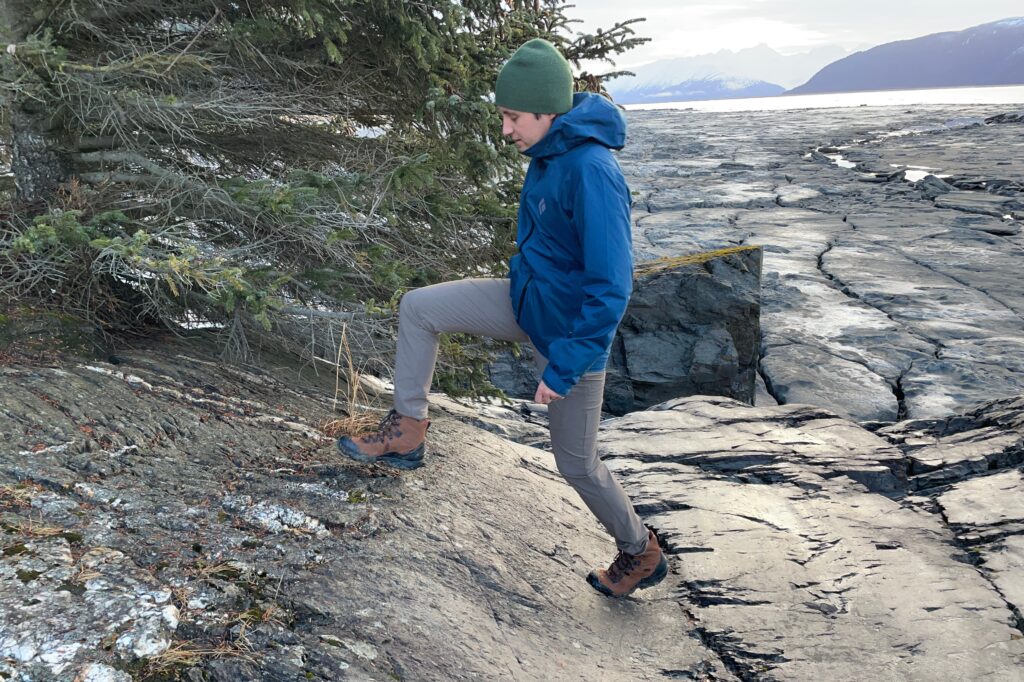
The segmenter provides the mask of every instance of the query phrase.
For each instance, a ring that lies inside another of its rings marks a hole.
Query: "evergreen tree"
[[[572,35],[567,6],[556,1],[440,0],[74,0],[0,0],[2,119],[17,190],[15,200],[0,218],[0,292],[11,300],[34,300],[91,321],[106,333],[143,332],[157,324],[174,329],[187,319],[224,323],[230,352],[245,357],[253,333],[295,342],[307,352],[333,355],[333,345],[309,333],[311,322],[347,318],[359,339],[353,346],[373,355],[373,339],[390,332],[392,304],[407,287],[473,274],[499,274],[512,244],[514,207],[524,167],[516,149],[500,141],[500,121],[488,97],[499,65],[524,41],[540,35],[558,44],[571,60],[605,60],[639,43],[628,20],[604,32]],[[580,87],[599,88],[600,77],[581,73]]]

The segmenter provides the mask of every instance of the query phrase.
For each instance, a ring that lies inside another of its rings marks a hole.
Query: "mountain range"
[[[824,67],[805,84],[790,90],[791,95],[858,91],[1022,84],[1024,80],[1024,16],[985,24],[959,31],[938,33],[914,39],[887,43],[846,57]]]
[[[817,48],[807,53],[785,56],[763,44],[738,51],[722,50],[712,54],[661,60],[633,69],[635,76],[622,77],[609,81],[606,87],[618,103],[627,104],[684,101],[776,95],[805,82],[824,66],[848,54],[846,50],[833,46]]]
[[[880,90],[1024,84],[1024,17],[1001,20],[958,31],[940,33],[889,43],[851,54],[836,46],[821,47],[803,54],[783,55],[764,45],[737,51],[725,50],[705,55],[662,60],[633,69],[636,75],[616,78],[605,86],[619,104],[638,104],[770,96],[782,94],[807,94]]]

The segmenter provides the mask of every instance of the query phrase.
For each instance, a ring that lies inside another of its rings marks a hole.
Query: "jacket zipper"
[[[536,224],[531,223],[530,227],[530,231],[525,235],[522,241],[517,244],[518,249],[517,249],[520,254],[522,252],[522,248],[532,235],[536,228]],[[521,198],[521,204],[525,197],[525,190]],[[525,181],[524,183],[524,191],[525,189]]]
[[[525,236],[522,241],[518,243],[517,251],[522,254],[522,249],[525,244],[533,234],[536,228],[536,225],[531,225],[530,230]]]
[[[526,281],[521,291],[520,301],[519,302],[516,315],[516,320],[518,323],[521,318],[522,311],[526,296],[527,289],[532,281],[534,275],[530,275]]]

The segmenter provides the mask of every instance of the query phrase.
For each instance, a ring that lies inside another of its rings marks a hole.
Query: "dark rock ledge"
[[[761,336],[760,322],[762,249],[755,244],[645,261],[635,267],[632,296],[612,344],[602,409],[617,416],[652,406],[671,398],[687,395],[722,395],[753,404],[755,399]],[[515,358],[510,351],[502,353],[489,369],[491,381],[513,398],[532,399],[539,379],[527,347],[521,350],[527,357]]]

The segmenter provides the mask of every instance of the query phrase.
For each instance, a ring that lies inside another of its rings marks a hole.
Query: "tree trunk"
[[[26,204],[50,203],[59,185],[70,177],[72,170],[72,161],[67,151],[63,150],[53,123],[52,114],[35,101],[10,92],[2,101],[7,110],[11,150],[11,170],[14,176],[17,199]],[[22,3],[0,0],[0,49],[6,49],[9,44],[17,48],[17,44],[24,41],[29,29],[28,18]],[[4,59],[5,80],[10,80],[12,64]]]
[[[72,163],[69,155],[61,146],[55,136],[47,113],[33,111],[32,103],[19,104],[15,102],[10,111],[10,121],[12,141],[12,156],[11,167],[15,180],[18,200],[27,204],[50,203],[61,183],[65,182],[72,174]]]

